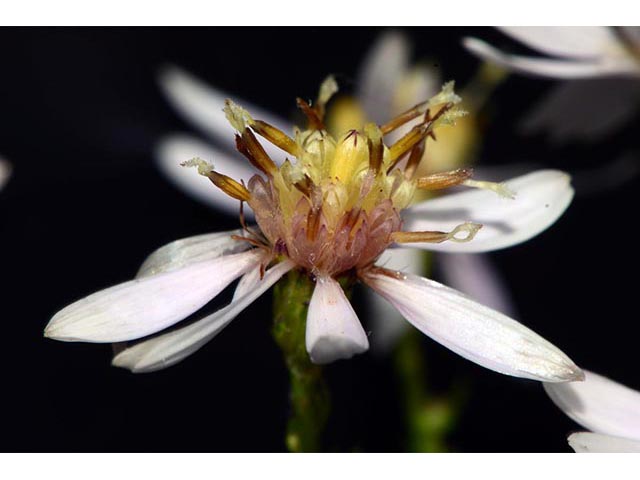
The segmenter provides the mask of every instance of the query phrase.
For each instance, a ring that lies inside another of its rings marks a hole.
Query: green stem
[[[457,403],[450,398],[444,397],[439,398],[429,393],[426,380],[426,370],[424,360],[424,354],[421,343],[423,337],[415,330],[411,330],[404,335],[397,347],[394,354],[395,367],[399,377],[405,403],[405,417],[408,437],[407,442],[407,449],[411,452],[445,452],[449,450],[447,446],[446,438],[454,426],[457,415]]]
[[[322,374],[322,368],[310,362],[305,343],[306,317],[309,303],[314,287],[312,280],[302,272],[293,270],[277,283],[274,290],[273,304],[274,322],[272,332],[274,339],[282,351],[289,372],[291,412],[287,427],[286,446],[291,452],[316,452],[321,450],[321,435],[328,419],[330,407],[330,395]]]
[[[425,358],[423,347],[423,335],[415,329],[410,329],[400,339],[394,350],[394,365],[400,385],[404,402],[405,422],[407,433],[407,450],[411,452],[448,452],[447,438],[455,426],[462,404],[458,390],[454,388],[446,395],[437,396],[432,393],[428,385]],[[425,272],[431,271],[432,255],[424,255],[423,259]]]

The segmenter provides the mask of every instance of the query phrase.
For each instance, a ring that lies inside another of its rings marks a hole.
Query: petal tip
[[[585,380],[585,372],[567,358],[562,364],[557,365],[557,370],[549,374],[549,378],[542,379],[542,381],[551,385],[554,384],[558,384],[574,382],[581,382]],[[546,386],[545,384],[545,389],[549,389]]]
[[[482,56],[485,50],[491,48],[487,43],[477,38],[468,36],[462,38],[461,43],[463,46],[474,54]]]
[[[570,381],[576,381],[581,382],[585,381],[586,377],[584,371],[579,368],[580,367],[575,367],[575,369],[572,380]]]
[[[43,332],[43,336],[46,338],[54,338],[54,332],[53,334],[54,329],[50,324],[45,327],[45,328]]]
[[[135,362],[128,362],[125,355],[121,354],[125,352],[121,352],[121,353],[114,356],[111,362],[111,367],[121,368],[129,371],[132,373],[137,373],[136,366]]]
[[[570,434],[567,438],[567,443],[576,453],[580,453],[585,451],[584,443],[580,441],[581,435],[579,434],[583,432],[577,432],[579,433],[574,433]]]
[[[330,336],[325,336],[316,339],[313,345],[309,350],[309,355],[312,363],[319,365],[325,365],[338,360],[346,360],[351,358],[358,354],[366,352],[369,348],[369,342],[365,336],[364,341],[358,342],[342,337]]]
[[[49,322],[45,328],[43,332],[43,336],[54,340],[65,341],[73,340],[68,334],[64,325],[60,325],[59,316],[57,313]]]
[[[348,359],[367,350],[369,346],[368,338],[354,310],[338,282],[330,277],[318,277],[309,305],[306,324],[305,344],[311,360],[314,364],[325,364],[342,359]]]

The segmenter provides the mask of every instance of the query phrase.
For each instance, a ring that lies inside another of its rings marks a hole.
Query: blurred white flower
[[[518,40],[529,47],[552,58],[534,57],[507,54],[478,39],[469,37],[463,40],[464,46],[482,58],[514,71],[552,78],[588,78],[610,76],[623,76],[640,77],[640,38],[637,27],[621,27],[618,31],[610,27],[588,26],[590,27],[499,27],[502,32]]]
[[[312,361],[320,364],[351,357],[368,349],[368,338],[338,281],[341,277],[357,278],[391,303],[411,324],[436,341],[477,364],[507,375],[553,382],[581,379],[583,373],[562,351],[516,321],[434,281],[373,264],[392,243],[420,249],[457,252],[481,252],[504,248],[535,236],[556,221],[573,199],[569,176],[560,171],[542,170],[499,184],[470,180],[470,172],[462,169],[414,178],[429,135],[452,123],[460,113],[451,82],[435,96],[382,126],[368,122],[361,131],[350,130],[335,138],[323,128],[325,104],[338,87],[331,76],[324,82],[313,108],[300,99],[298,103],[309,119],[309,129],[296,131],[295,139],[261,120],[255,120],[246,110],[227,100],[224,113],[236,132],[237,149],[265,176],[253,174],[245,185],[226,175],[198,157],[186,162],[227,195],[252,207],[258,227],[179,240],[159,249],[144,262],[136,279],[96,293],[67,306],[51,318],[44,335],[62,341],[117,342],[139,339],[171,327],[201,308],[235,280],[241,277],[230,305],[192,323],[125,348],[114,357],[113,364],[137,372],[157,370],[175,364],[199,349],[278,279],[294,267],[313,277],[315,284],[306,319],[306,347]],[[440,189],[462,184],[473,189],[411,205],[416,190]],[[420,117],[425,119],[399,140],[387,146],[382,139],[410,118]],[[276,165],[255,134],[287,151],[295,161]],[[401,166],[400,161],[407,153],[409,159]]]
[[[636,391],[602,376],[583,369],[586,379],[582,382],[570,382],[563,384],[543,384],[546,392],[557,406],[577,423],[591,431],[571,434],[568,438],[570,446],[578,453],[601,452],[640,452],[640,392]]]
[[[564,81],[550,91],[523,120],[521,127],[525,133],[546,132],[553,141],[559,142],[575,139],[596,140],[618,128],[637,113],[640,103],[640,27],[622,27],[618,28],[591,26],[587,27],[498,27],[501,31],[533,49],[547,56],[542,57],[514,55],[503,52],[476,38],[466,38],[462,41],[468,49],[484,60],[498,65],[514,72]]]
[[[238,158],[233,140],[233,131],[220,107],[229,94],[211,87],[178,67],[167,67],[160,73],[159,82],[169,101],[179,113],[213,142],[206,142],[189,134],[172,134],[163,139],[156,148],[156,157],[159,167],[169,180],[197,199],[219,210],[237,216],[237,202],[218,191],[212,191],[208,179],[193,174],[180,166],[183,161],[194,156],[215,160],[217,166],[234,178],[249,179],[253,172],[245,162]],[[442,82],[439,72],[425,63],[411,64],[411,44],[401,32],[389,31],[378,39],[364,59],[357,75],[355,98],[341,97],[335,100],[329,109],[327,119],[329,130],[339,133],[352,128],[358,128],[368,120],[379,124],[401,113],[419,102],[436,94]],[[436,262],[448,283],[481,303],[510,316],[517,314],[498,272],[487,258],[481,258],[480,254],[446,253],[437,256]],[[425,154],[423,174],[451,170],[466,165],[475,150],[479,136],[474,111],[469,115],[457,121],[456,129],[442,130],[436,142],[431,142]],[[367,303],[373,313],[371,342],[379,351],[387,351],[407,328],[407,323],[387,301],[367,290]],[[388,249],[378,263],[392,269],[402,270],[421,275],[426,274],[423,253],[415,249]],[[258,117],[286,132],[292,131],[292,124],[243,100],[238,100]],[[284,158],[284,153],[271,144],[265,144],[266,150],[276,162]],[[397,139],[415,124],[416,120],[390,134],[389,139]],[[471,95],[465,95],[463,107],[467,110]],[[252,219],[252,212],[244,212]],[[465,273],[459,268],[465,264]]]

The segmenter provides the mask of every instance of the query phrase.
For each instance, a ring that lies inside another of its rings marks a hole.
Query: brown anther
[[[383,159],[384,150],[382,142],[377,142],[369,139],[369,165],[370,169],[377,173],[379,172],[382,165]]]
[[[307,217],[306,236],[308,241],[313,241],[316,237],[319,229],[321,217],[321,208],[314,207],[309,210]]]
[[[296,189],[300,191],[304,195],[309,198],[311,197],[311,191],[313,186],[313,182],[309,176],[305,174],[303,179],[293,184]]]
[[[482,224],[466,222],[457,226],[450,232],[431,231],[409,232],[396,231],[391,233],[391,241],[398,243],[441,243],[448,240],[459,243],[465,243],[473,240],[478,232],[482,228]],[[458,234],[463,234],[463,237],[459,237]]]
[[[362,269],[358,271],[358,277],[363,278],[370,274],[377,274],[384,275],[391,278],[399,280],[403,280],[407,277],[403,272],[389,269],[378,266],[372,265]]]
[[[265,273],[266,269],[266,265],[263,263],[261,263],[260,266],[260,272],[259,270],[260,276],[260,280],[263,280]]]
[[[440,110],[431,118],[428,120],[431,125],[434,122],[445,113],[451,109],[454,105],[454,104],[450,102],[445,104],[444,104]]]
[[[295,141],[279,129],[261,120],[255,120],[251,125],[251,126],[255,132],[270,142],[293,156],[298,156],[299,152],[299,148]]]
[[[462,183],[473,175],[473,170],[470,168],[461,168],[455,170],[431,174],[417,179],[417,186],[419,189],[432,190],[437,190],[451,187]]]
[[[250,157],[252,156],[250,151],[248,150],[247,146],[242,138],[242,136],[238,134],[235,134],[235,141],[236,149],[249,160],[253,165],[254,164],[254,160]]]
[[[413,232],[407,232],[399,231],[391,233],[391,241],[398,243],[441,243],[449,239],[450,239],[450,234],[446,232],[433,231]]]
[[[259,243],[263,238],[261,232],[257,233],[249,228],[246,223],[244,212],[244,201],[240,201],[239,217],[239,221],[243,230],[249,235],[256,238]]]
[[[266,152],[251,130],[248,127],[243,130],[241,138],[236,135],[236,146],[240,152],[248,159],[253,166],[269,176],[272,176],[278,170],[276,165]]]
[[[400,127],[412,120],[416,118],[425,112],[428,101],[417,104],[408,110],[394,118],[385,124],[380,127],[380,129],[383,135],[390,133]]]
[[[307,118],[309,123],[309,128],[317,130],[324,130],[325,128],[323,121],[317,110],[310,106],[309,103],[298,97],[296,100],[298,108],[300,108]]]
[[[274,245],[273,250],[274,255],[278,256],[281,255],[287,255],[288,251],[288,249],[286,243],[282,238],[278,238]]]
[[[365,133],[368,138],[369,160],[369,165],[370,169],[377,173],[380,171],[383,162],[384,150],[384,145],[382,139],[382,134],[378,126],[374,124],[367,124],[365,127]]]
[[[215,185],[228,195],[238,200],[244,201],[248,201],[251,197],[250,193],[246,187],[240,183],[227,176],[214,171],[210,171],[207,176]]]
[[[344,216],[338,229],[339,230],[343,230],[341,229],[347,228],[352,232],[357,223],[360,218],[361,208],[353,208]]]
[[[399,162],[401,158],[413,148],[417,144],[425,138],[426,138],[428,125],[420,124],[415,126],[406,134],[389,147],[390,161],[391,161],[389,169],[390,170]]]
[[[235,235],[231,235],[231,239],[238,241],[243,241],[260,248],[264,249],[268,247],[264,244],[264,243],[252,238],[243,236]]]
[[[432,118],[428,109],[425,114],[425,118],[423,122],[415,126],[406,134],[392,145],[389,149],[391,162],[388,168],[389,173],[398,163],[402,159],[404,155],[429,136],[435,139],[433,128],[436,121],[447,111],[453,107],[453,103],[446,103]],[[420,158],[417,153],[413,161],[419,163]]]
[[[406,179],[411,180],[413,177],[424,155],[426,148],[426,144],[427,136],[422,141],[418,142],[412,149],[408,160],[404,170]],[[391,173],[390,172],[393,167],[392,165],[387,173]]]
[[[354,137],[353,146],[356,147],[357,147],[358,140],[359,134],[358,136],[358,131],[354,129],[351,129],[347,134],[344,139],[344,142],[346,142],[349,138]]]

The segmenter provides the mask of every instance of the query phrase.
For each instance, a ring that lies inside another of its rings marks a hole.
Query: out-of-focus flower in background
[[[516,73],[564,81],[555,87],[524,117],[521,127],[525,133],[545,132],[554,141],[584,140],[595,141],[617,129],[637,114],[640,106],[640,27],[606,27],[590,26],[586,27],[499,27],[500,31],[545,56],[526,56],[506,53],[477,38],[466,38],[462,41],[468,49],[479,57]]]
[[[566,27],[498,27],[504,32],[531,48],[552,58],[544,58],[507,54],[478,39],[468,38],[463,40],[467,48],[486,59],[518,72],[553,78],[586,78],[615,75],[640,77],[640,34],[637,27],[623,27],[616,29],[609,27]]]
[[[12,169],[10,163],[1,157],[0,158],[0,189],[2,189],[8,180],[11,175]]]
[[[546,392],[557,406],[573,420],[590,431],[574,433],[568,437],[569,444],[578,453],[602,452],[606,453],[625,452],[640,452],[640,392],[634,390],[595,373],[585,370],[585,378],[584,382],[570,382],[563,384],[543,384]]]

